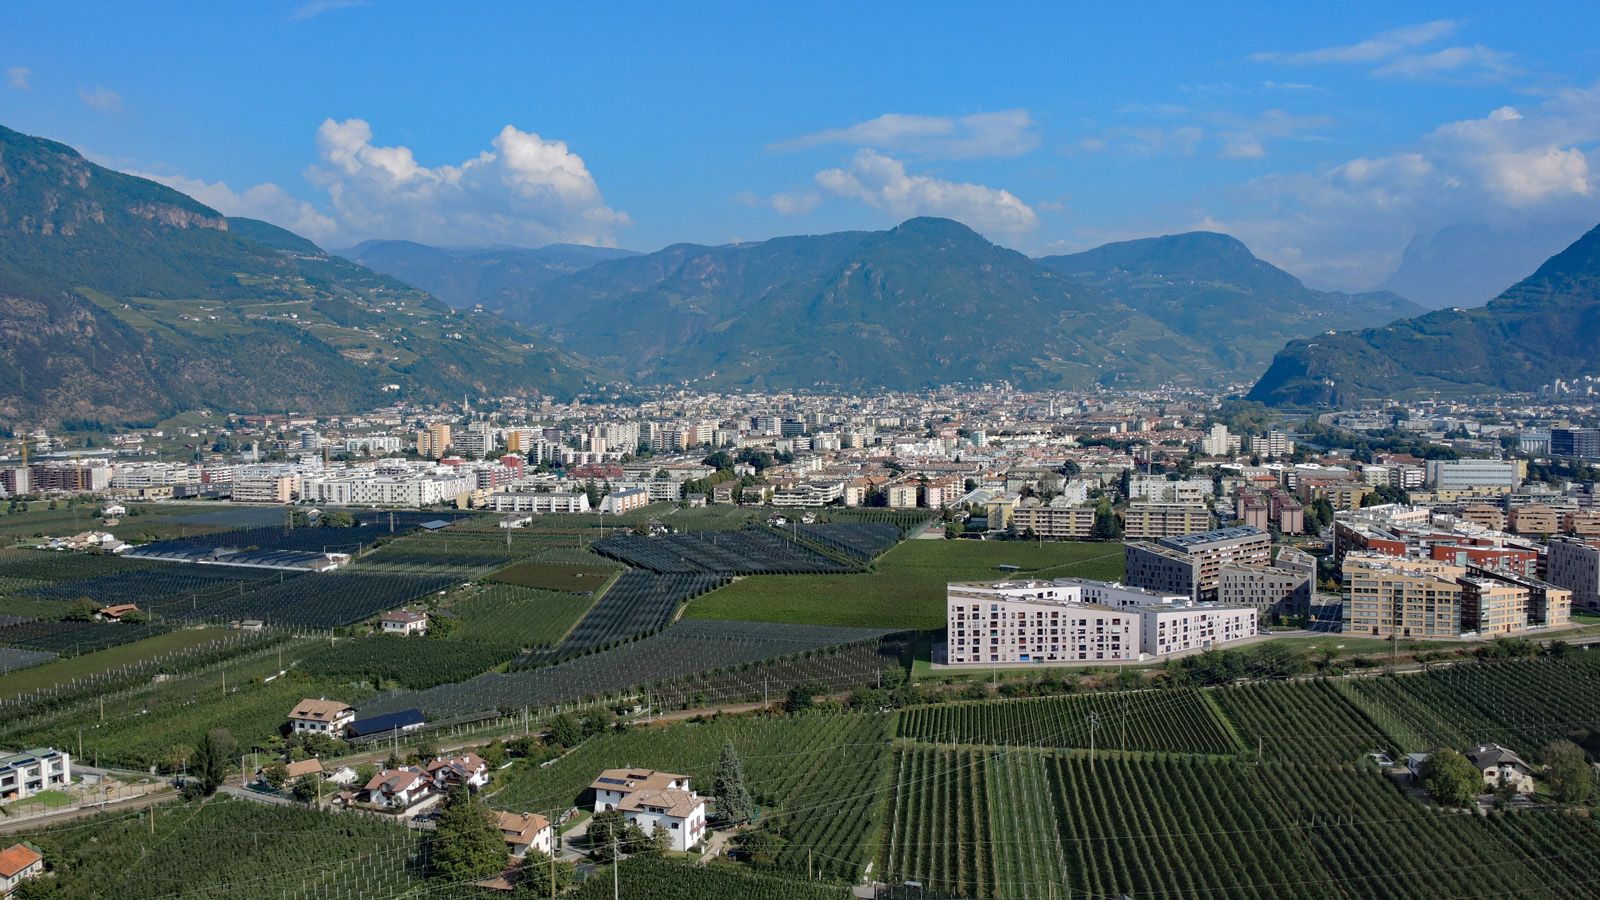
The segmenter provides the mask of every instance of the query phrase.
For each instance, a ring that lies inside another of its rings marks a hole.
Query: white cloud
[[[1310,51],[1286,53],[1282,52],[1262,52],[1251,55],[1250,59],[1257,62],[1270,62],[1296,65],[1376,63],[1399,56],[1413,47],[1428,44],[1452,35],[1460,24],[1453,20],[1437,20],[1431,22],[1397,28],[1379,34],[1372,38],[1352,45],[1336,46]]]
[[[755,208],[770,208],[785,216],[801,215],[815,209],[822,201],[822,197],[813,191],[780,192],[762,196],[752,191],[746,190],[733,195],[730,199],[739,204]]]
[[[102,86],[96,86],[92,91],[85,89],[80,89],[79,94],[81,100],[88,107],[107,115],[120,115],[122,111],[122,98],[120,94]]]
[[[1252,181],[1224,206],[1231,213],[1201,213],[1194,224],[1234,234],[1271,261],[1318,281],[1359,287],[1377,284],[1398,265],[1401,252],[1414,235],[1430,235],[1448,226],[1468,224],[1509,231],[1547,223],[1593,222],[1600,218],[1597,166],[1600,160],[1600,82],[1589,88],[1560,91],[1536,108],[1499,108],[1480,118],[1446,123],[1397,153],[1355,159],[1314,171],[1271,175]]]
[[[976,184],[947,181],[929,176],[908,174],[903,162],[863,148],[856,153],[847,169],[834,168],[818,172],[814,179],[821,188],[840,197],[859,201],[898,217],[929,215],[956,219],[980,231],[1021,232],[1037,228],[1038,220],[1034,210],[1009,192]]]
[[[1420,48],[1452,36],[1462,23],[1454,20],[1438,20],[1386,31],[1360,43],[1300,52],[1259,52],[1248,57],[1253,61],[1294,66],[1327,65],[1369,65],[1373,76],[1421,79],[1442,77],[1447,75],[1495,78],[1516,73],[1517,69],[1510,63],[1511,55],[1480,45],[1447,47],[1433,52],[1420,52]]]
[[[1433,53],[1403,56],[1374,70],[1372,74],[1379,76],[1392,76],[1416,78],[1469,69],[1474,69],[1484,73],[1501,74],[1511,74],[1517,71],[1510,63],[1511,54],[1492,50],[1482,45],[1475,45],[1471,47],[1460,46],[1447,48]]]
[[[312,18],[333,10],[370,5],[370,0],[312,0],[299,6],[291,16],[291,20],[302,20]]]
[[[31,90],[32,86],[30,80],[32,72],[28,67],[17,66],[6,69],[7,83],[9,88],[21,90]]]
[[[371,237],[402,238],[444,245],[507,243],[534,246],[559,241],[613,246],[615,230],[630,223],[627,216],[608,207],[584,161],[562,141],[550,141],[508,125],[491,142],[492,149],[457,165],[423,166],[408,147],[375,147],[371,127],[359,118],[338,122],[328,119],[317,130],[316,143],[321,162],[307,169],[306,178],[326,191],[337,218],[341,237],[350,242]]]
[[[339,225],[334,219],[319,212],[310,203],[296,199],[275,184],[267,183],[251,187],[242,192],[235,192],[224,182],[211,183],[175,175],[128,172],[171,187],[230,217],[248,217],[270,222],[319,243],[336,237]]]
[[[1101,133],[1080,140],[1067,148],[1067,152],[1081,152],[1090,153],[1113,150],[1141,157],[1166,155],[1183,156],[1191,155],[1206,135],[1202,128],[1194,125],[1167,126],[1150,125],[1146,126],[1120,126],[1107,129]]]
[[[832,129],[769,144],[767,150],[774,152],[790,152],[833,144],[842,144],[928,158],[956,159],[1017,156],[1037,148],[1040,142],[1035,123],[1026,109],[953,117],[889,114],[844,128]]]

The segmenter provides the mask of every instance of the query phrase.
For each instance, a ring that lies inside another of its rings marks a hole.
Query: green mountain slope
[[[455,308],[480,308],[497,313],[524,308],[539,285],[563,275],[574,273],[601,261],[639,255],[633,251],[561,243],[537,249],[513,248],[450,250],[402,240],[374,240],[337,252],[343,257],[426,290]]]
[[[177,191],[91,164],[67,146],[0,128],[0,423],[142,421],[185,408],[219,406],[230,410],[361,409],[397,395],[384,387],[399,384],[398,395],[432,400],[472,391],[569,393],[582,381],[571,359],[540,338],[494,316],[459,314],[414,287],[323,252],[313,244],[267,223],[227,218]]]
[[[1367,398],[1417,395],[1432,392],[1458,394],[1478,391],[1533,390],[1556,379],[1600,373],[1600,230],[1599,226],[1547,261],[1533,274],[1481,308],[1442,310],[1376,328],[1320,336],[1287,344],[1251,392],[1249,398],[1278,405],[1345,404]]]
[[[1207,347],[1224,368],[1250,375],[1263,370],[1286,341],[1330,330],[1345,330],[1373,326],[1423,312],[1423,308],[1393,293],[1350,294],[1315,291],[1304,286],[1297,278],[1254,256],[1244,244],[1230,236],[1209,232],[1195,232],[1109,244],[1083,253],[1039,258],[1039,264],[1096,288]]]
[[[1097,383],[1152,383],[1173,377],[1191,383],[1212,383],[1222,376],[1213,353],[1143,314],[1002,247],[947,219],[917,218],[887,232],[849,232],[718,247],[679,245],[645,256],[606,261],[544,284],[527,307],[506,314],[534,323],[575,351],[643,380],[693,381],[705,386],[828,386],[909,388],[956,381],[1010,381],[1030,385],[1085,385]]]

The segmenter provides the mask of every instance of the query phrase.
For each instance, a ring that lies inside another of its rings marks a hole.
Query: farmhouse
[[[669,849],[682,852],[698,844],[706,829],[706,800],[690,789],[688,776],[649,770],[614,769],[603,771],[591,786],[596,792],[595,813],[617,808],[627,820],[652,836],[658,828],[669,833]]]
[[[1463,755],[1482,773],[1485,784],[1491,788],[1498,787],[1503,781],[1511,784],[1520,794],[1531,794],[1534,790],[1533,768],[1513,752],[1494,743],[1481,744]]]
[[[490,778],[489,767],[486,761],[474,753],[468,753],[462,756],[436,759],[426,768],[436,790],[443,792],[455,786],[463,786],[475,792],[488,784]]]
[[[341,735],[354,720],[356,711],[354,707],[339,701],[330,701],[325,698],[303,700],[290,712],[289,718],[294,734],[311,733],[322,734],[336,737]]]
[[[120,604],[102,608],[95,613],[95,617],[99,620],[113,622],[120,622],[127,614],[140,612],[135,604]]]
[[[405,809],[432,794],[431,782],[426,771],[416,767],[404,767],[397,769],[384,769],[375,774],[362,789],[362,801],[374,806],[395,809]]]
[[[426,634],[428,622],[427,613],[413,612],[407,609],[398,609],[390,612],[381,617],[380,622],[383,633],[388,634],[398,634],[404,636],[415,634],[421,635]]]
[[[498,812],[497,816],[499,829],[505,842],[510,846],[513,857],[522,858],[526,856],[530,849],[545,854],[552,854],[554,829],[546,818],[538,814]]]
[[[8,895],[25,880],[43,874],[43,857],[33,849],[22,844],[15,844],[0,852],[0,896]]]

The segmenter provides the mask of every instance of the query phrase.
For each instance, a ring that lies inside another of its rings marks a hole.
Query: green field
[[[999,565],[1017,565],[1021,576],[1046,578],[1067,577],[1118,580],[1124,575],[1122,544],[1062,542],[1053,543],[911,540],[887,552],[867,574],[751,576],[699,598],[689,605],[684,616],[838,626],[931,629],[946,626],[945,591],[947,582],[1003,578]]]
[[[128,664],[205,644],[225,636],[230,632],[222,629],[193,629],[175,631],[81,656],[63,659],[0,676],[0,697],[9,697],[79,678],[85,678]]]

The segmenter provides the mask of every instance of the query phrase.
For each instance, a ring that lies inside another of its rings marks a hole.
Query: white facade
[[[586,513],[591,511],[587,495],[583,493],[503,493],[493,495],[486,500],[485,508],[496,512],[545,514],[566,513]]]
[[[345,730],[355,719],[356,711],[353,707],[338,701],[331,701],[324,699],[307,699],[300,702],[289,714],[292,730],[296,734],[308,733],[321,734],[337,737],[343,734]]]
[[[954,583],[947,586],[948,628],[947,662],[952,665],[986,665],[1076,661],[1125,661],[1139,658],[1139,613],[1080,602],[1081,590],[1048,582],[990,582],[986,583]]]
[[[1431,460],[1426,463],[1428,485],[1439,491],[1470,491],[1480,489],[1489,489],[1505,491],[1514,490],[1520,483],[1520,474],[1517,463],[1510,461],[1465,459],[1461,460]]]
[[[706,833],[706,801],[690,788],[689,776],[646,770],[614,769],[604,771],[591,785],[596,795],[594,810],[597,814],[612,809],[619,810],[627,823],[637,825],[649,835],[660,829],[670,835],[669,850],[684,852],[699,843]]]
[[[67,752],[49,748],[34,748],[21,753],[0,756],[0,804],[33,796],[41,791],[60,788],[71,784],[71,758]]]
[[[1206,650],[1258,635],[1258,611],[1253,607],[1193,603],[1174,607],[1144,607],[1140,609],[1141,651],[1148,656],[1158,657],[1188,650]]]

